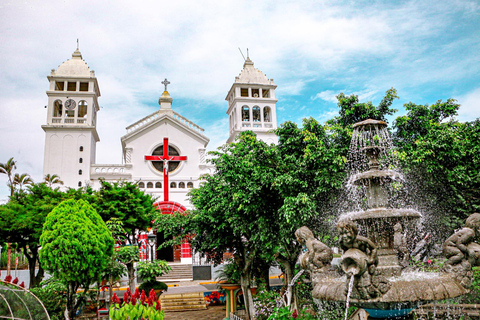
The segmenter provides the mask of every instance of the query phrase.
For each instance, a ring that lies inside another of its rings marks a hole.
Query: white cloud
[[[459,112],[459,119],[462,121],[471,121],[477,118],[480,118],[480,88],[477,88],[458,98],[458,101],[461,105]]]

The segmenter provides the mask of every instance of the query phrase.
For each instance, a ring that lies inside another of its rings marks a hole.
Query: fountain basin
[[[349,219],[355,221],[370,219],[376,219],[383,220],[391,218],[396,218],[417,219],[421,217],[421,214],[417,211],[413,209],[407,209],[385,208],[373,208],[364,211],[352,212],[347,213],[341,216],[339,220]]]
[[[389,279],[392,285],[390,289],[382,296],[374,299],[364,300],[350,299],[350,305],[366,309],[387,311],[414,309],[422,304],[438,300],[453,298],[466,294],[468,290],[461,286],[459,282],[449,275],[442,273],[412,273]],[[346,277],[318,277],[314,284],[313,297],[320,300],[346,302]]]

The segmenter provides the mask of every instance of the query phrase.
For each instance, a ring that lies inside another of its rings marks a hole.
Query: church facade
[[[112,182],[125,180],[137,183],[139,187],[157,199],[156,206],[165,213],[193,209],[187,195],[192,188],[198,187],[203,174],[214,172],[215,168],[206,162],[206,150],[209,140],[203,128],[174,111],[173,100],[167,90],[168,80],[163,81],[165,88],[159,100],[159,109],[128,126],[125,135],[121,138],[123,159],[121,164],[96,164],[95,157],[97,144],[100,140],[97,130],[97,113],[100,109],[98,103],[100,91],[95,72],[90,69],[77,48],[70,59],[64,62],[47,77],[49,81],[47,113],[47,122],[42,127],[45,133],[44,174],[57,175],[63,180],[65,187],[77,188],[89,185],[96,189],[100,187],[100,179]],[[253,62],[247,57],[242,71],[236,78],[226,97],[228,104],[229,137],[227,142],[232,142],[241,131],[250,130],[257,133],[258,138],[268,143],[277,143],[277,137],[271,130],[277,128],[276,113],[275,83],[259,70],[254,68]],[[191,264],[191,251],[187,242],[173,260]]]

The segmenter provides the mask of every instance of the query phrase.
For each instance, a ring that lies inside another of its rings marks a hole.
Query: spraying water
[[[353,288],[354,279],[354,275],[352,273],[349,284],[347,297],[346,301],[345,318],[343,319],[347,320],[348,315],[348,311],[350,302],[350,298]]]

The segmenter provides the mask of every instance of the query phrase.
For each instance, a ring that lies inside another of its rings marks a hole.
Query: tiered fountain
[[[398,260],[405,253],[405,232],[411,231],[422,215],[414,209],[394,208],[390,205],[389,188],[392,182],[402,179],[401,174],[388,166],[383,160],[388,154],[390,140],[385,122],[370,119],[354,125],[354,131],[350,150],[354,160],[363,160],[362,169],[352,175],[349,180],[350,185],[365,192],[363,202],[366,209],[341,215],[337,227],[340,234],[340,246],[344,251],[341,260],[341,266],[347,277],[333,270],[327,261],[323,261],[323,267],[309,266],[313,287],[313,297],[319,300],[328,301],[347,302],[348,286],[352,281],[349,304],[365,309],[374,318],[393,318],[405,315],[418,306],[428,302],[456,297],[469,292],[452,274],[440,272],[403,272],[408,259]]]

